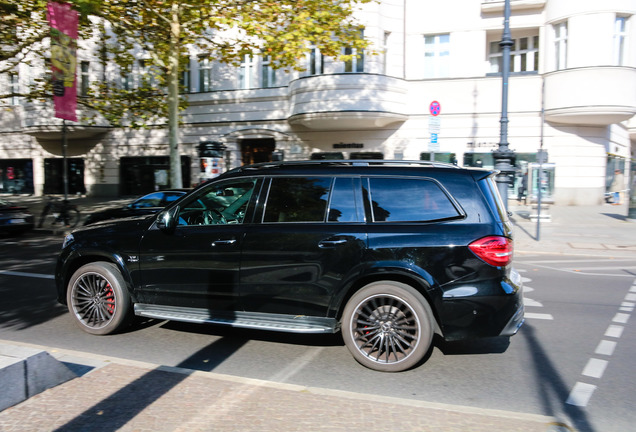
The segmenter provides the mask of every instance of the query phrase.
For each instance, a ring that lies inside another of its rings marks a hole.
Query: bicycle
[[[38,228],[46,227],[57,228],[72,228],[78,225],[80,218],[80,212],[76,205],[69,203],[69,201],[51,197],[41,213],[38,225]]]

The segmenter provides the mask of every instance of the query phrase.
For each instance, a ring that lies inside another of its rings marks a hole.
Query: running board
[[[239,328],[253,329],[295,333],[336,333],[339,329],[339,322],[333,318],[312,317],[301,315],[272,314],[251,312],[225,312],[211,311],[206,309],[143,304],[134,304],[134,315],[163,320],[170,320],[193,323],[224,325]]]

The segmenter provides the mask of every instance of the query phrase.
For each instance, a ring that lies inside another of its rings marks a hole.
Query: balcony
[[[600,66],[568,69],[549,73],[545,75],[545,112],[546,120],[556,123],[582,125],[591,125],[604,126],[621,122],[627,120],[636,115],[636,68],[626,67]]]
[[[306,77],[293,81],[289,86],[291,106],[291,112],[288,122],[292,125],[300,125],[312,130],[347,130],[382,129],[394,123],[406,121],[406,87],[403,80],[382,75],[349,74],[321,75]]]
[[[39,139],[49,140],[62,138],[62,120],[55,117],[54,107],[52,103],[33,103],[24,103],[21,112],[21,125],[23,133],[33,136]],[[100,118],[92,125],[82,124],[74,122],[67,122],[67,137],[70,139],[81,139],[90,138],[106,132],[111,128],[104,118]],[[81,109],[78,109],[78,118],[82,117]]]

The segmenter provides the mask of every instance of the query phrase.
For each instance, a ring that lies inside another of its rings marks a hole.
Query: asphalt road
[[[633,310],[636,299],[636,262],[632,260],[540,255],[517,257],[516,266],[525,279],[526,321],[519,334],[509,339],[492,339],[460,343],[437,342],[426,363],[413,370],[398,374],[384,374],[367,370],[356,363],[345,348],[339,335],[292,335],[150,320],[138,323],[126,333],[101,337],[88,335],[76,328],[64,307],[56,303],[53,276],[55,260],[61,245],[61,237],[31,233],[19,238],[0,237],[0,339],[112,356],[161,364],[289,383],[436,402],[555,416],[582,431],[610,432],[632,430],[636,416],[631,404],[636,398],[636,388],[633,384],[633,368],[636,351]]]

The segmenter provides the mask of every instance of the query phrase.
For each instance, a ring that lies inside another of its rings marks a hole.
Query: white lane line
[[[635,293],[636,293],[636,286],[632,286],[629,291]]]
[[[525,312],[527,313],[524,313],[524,317],[530,319],[553,320],[554,319],[552,315],[550,314],[530,313]]]
[[[619,338],[621,337],[624,327],[622,326],[614,325],[610,325],[606,331],[604,335],[608,337]]]
[[[608,364],[608,360],[602,360],[594,358],[590,358],[582,373],[583,375],[594,378],[598,378],[600,379],[603,375],[606,368]]]
[[[543,304],[535,300],[531,299],[527,297],[524,297],[523,302],[524,300],[524,305],[526,306],[543,307]]]
[[[596,387],[595,385],[577,382],[571,392],[566,402],[568,404],[583,407],[587,405]]]
[[[636,293],[632,294],[628,294],[625,296],[625,300],[628,301],[636,301]]]
[[[612,355],[614,351],[617,344],[615,341],[601,340],[595,351],[595,354],[610,356]]]
[[[624,313],[617,313],[613,319],[612,322],[620,323],[622,324],[626,324],[630,317],[630,314]]]
[[[30,277],[48,279],[55,279],[54,275],[49,275],[33,273],[19,272],[14,271],[0,270],[0,274],[3,274],[13,276],[17,276]]]

